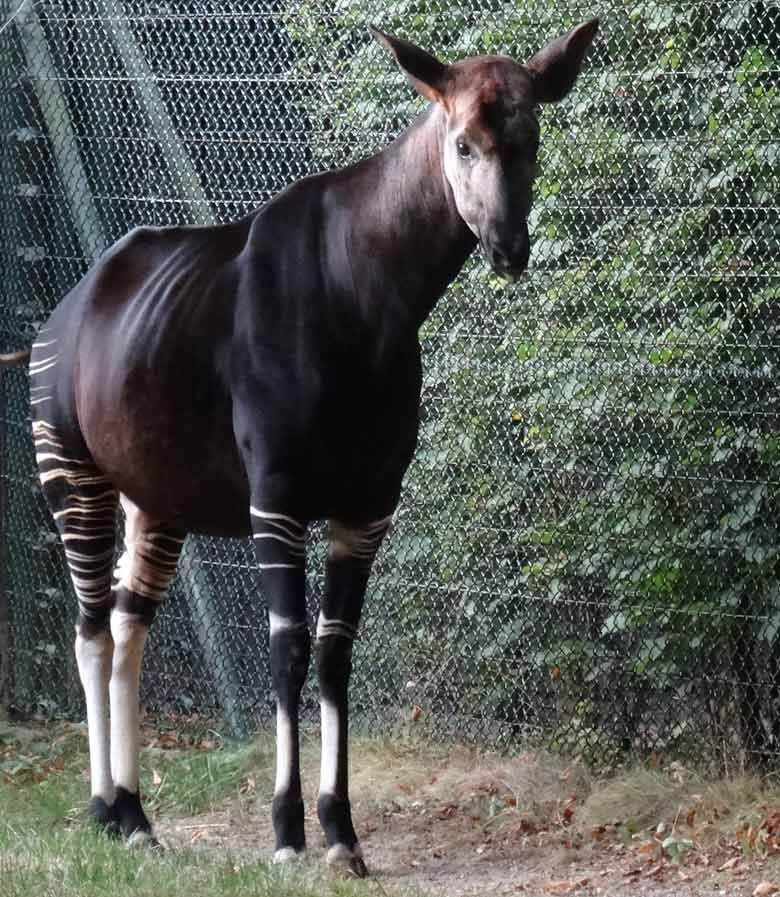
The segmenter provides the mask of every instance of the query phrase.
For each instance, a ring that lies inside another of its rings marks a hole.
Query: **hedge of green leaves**
[[[598,12],[603,24],[583,75],[568,100],[542,111],[542,157],[532,221],[532,271],[518,287],[504,284],[476,257],[423,328],[426,374],[422,437],[394,533],[378,566],[366,635],[359,656],[366,677],[380,670],[408,682],[401,701],[420,705],[433,729],[509,737],[539,731],[555,745],[605,758],[627,748],[693,751],[719,743],[764,755],[778,749],[777,659],[780,631],[778,536],[780,434],[777,383],[780,313],[778,186],[780,165],[780,8],[774,3],[625,2],[590,8],[581,3],[478,1],[467,7],[430,0],[402,0],[374,13],[374,24],[431,49],[444,59],[501,51],[523,60],[557,34]],[[317,83],[305,106],[319,168],[359,159],[400,131],[421,105],[387,55],[367,36],[365,3],[347,0],[337,6],[289,4],[286,24],[300,58],[294,74]]]
[[[370,7],[357,0],[173,5],[132,1],[118,20],[113,4],[41,6],[38,38],[15,23],[2,34],[3,124],[0,218],[5,349],[18,348],[85,267],[77,165],[57,163],[66,109],[102,226],[112,240],[133,224],[196,221],[187,172],[173,170],[187,152],[218,221],[245,215],[275,190],[309,170],[341,166],[379,148],[402,130],[422,106],[387,54],[368,36],[367,23],[416,41],[446,59],[496,50],[522,60],[574,23],[599,15],[603,25],[579,82],[564,103],[541,110],[542,154],[532,224],[534,249],[529,274],[515,287],[496,279],[476,254],[423,329],[426,374],[420,447],[407,481],[395,531],[380,555],[356,655],[353,714],[376,731],[393,719],[434,733],[506,743],[535,737],[602,762],[630,750],[748,752],[760,760],[778,751],[778,464],[780,449],[776,379],[779,313],[780,8],[776,2],[617,2],[596,7],[569,0],[480,0],[458,7],[436,0],[400,0]],[[188,557],[152,637],[143,691],[149,707],[222,712],[237,732],[272,714],[262,619],[249,545],[202,539]],[[6,373],[6,583],[10,600],[14,702],[21,712],[68,713],[79,703],[71,645],[74,605],[57,540],[35,484],[23,376]],[[163,127],[147,108],[156,92],[173,124]],[[116,47],[133,44],[146,62],[132,69]],[[163,153],[170,129],[184,149]],[[306,715],[316,715],[316,693],[306,691]],[[313,576],[312,610],[323,579]],[[43,49],[59,75],[48,77]],[[322,570],[322,544],[312,571]]]

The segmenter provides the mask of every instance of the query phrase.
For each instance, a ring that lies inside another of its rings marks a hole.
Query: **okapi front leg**
[[[360,878],[368,874],[352,821],[348,790],[348,685],[351,672],[352,645],[356,633],[372,563],[390,522],[389,517],[361,527],[350,527],[331,520],[325,594],[317,626],[317,667],[320,691],[322,746],[320,789],[318,804],[318,815],[329,846],[327,862],[332,865],[343,865]]]
[[[254,541],[263,590],[269,610],[270,652],[272,679],[276,697],[276,775],[272,811],[276,842],[274,862],[288,862],[305,852],[304,816],[299,763],[299,703],[310,660],[310,641],[305,604],[305,524],[290,515],[251,506],[250,511]]]
[[[119,830],[131,846],[144,843],[157,844],[151,833],[151,826],[141,805],[139,783],[140,722],[139,715],[139,687],[143,652],[150,625],[174,575],[184,539],[184,534],[153,522],[122,495],[121,502],[126,515],[125,528],[125,550],[116,567],[115,602],[110,622],[114,645],[113,662],[110,684],[111,730],[111,770],[116,796],[114,811]]]

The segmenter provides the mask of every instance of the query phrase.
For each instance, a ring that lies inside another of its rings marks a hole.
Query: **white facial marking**
[[[503,108],[494,113],[502,115],[499,134],[486,130],[477,106],[467,112],[449,118],[442,146],[443,169],[460,216],[475,236],[482,241],[488,238],[496,222],[506,218],[507,209],[511,209],[513,218],[517,217],[516,204],[528,205],[533,174],[532,166],[525,167],[516,164],[531,138],[538,137],[538,126],[527,97],[510,95],[500,101]],[[458,145],[463,140],[471,151],[464,157],[459,154]],[[498,152],[495,142],[497,138],[503,148]],[[522,207],[522,216],[528,215],[528,208]],[[486,101],[491,105],[496,101],[494,97]]]
[[[336,794],[338,771],[338,761],[340,745],[339,738],[339,709],[331,702],[323,698],[320,703],[321,713],[321,757],[320,794]]]
[[[111,673],[113,650],[113,641],[109,632],[105,631],[91,638],[85,638],[77,633],[75,651],[78,669],[86,700],[90,769],[91,796],[102,798],[110,807],[115,801],[115,790],[111,772],[109,730],[109,681]]]
[[[116,786],[120,786],[133,793],[137,792],[139,783],[138,760],[140,740],[139,727],[139,684],[143,652],[149,628],[138,620],[137,616],[114,609],[111,614],[110,625],[114,643],[113,667],[110,681],[111,731],[110,749],[112,778]]]

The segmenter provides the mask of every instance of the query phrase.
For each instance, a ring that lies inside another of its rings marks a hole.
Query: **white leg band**
[[[321,700],[321,761],[320,794],[336,794],[338,772],[339,732],[339,712],[337,707],[328,700]]]

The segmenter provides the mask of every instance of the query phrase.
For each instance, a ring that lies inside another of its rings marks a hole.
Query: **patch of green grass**
[[[208,750],[143,748],[140,755],[141,782],[145,805],[150,813],[166,815],[194,815],[211,809],[238,793],[242,782],[250,770],[258,784],[269,785],[273,780],[274,747],[270,739],[260,739],[250,744],[240,744],[226,741]],[[36,805],[49,817],[60,818],[87,804],[89,788],[86,774],[89,764],[86,729],[80,726],[55,726],[38,729],[37,736],[21,742],[14,740],[10,732],[0,733],[0,750],[5,746],[9,750],[0,761],[0,789],[5,778],[11,787],[2,792],[4,800],[20,804],[18,812],[26,812],[23,786],[38,785]]]
[[[277,867],[268,863],[252,861],[221,853],[186,851],[167,852],[162,854],[129,850],[97,833],[83,828],[42,835],[31,829],[9,833],[10,824],[4,824],[4,849],[0,850],[0,896],[5,897],[105,897],[156,897],[185,894],[189,897],[300,897],[366,897],[383,894],[376,882],[344,879],[327,873],[314,863],[293,867]]]
[[[141,776],[144,788],[146,806],[152,813],[167,815],[194,815],[213,808],[229,797],[237,796],[245,775],[250,768],[255,768],[256,749],[251,745],[226,743],[216,750],[183,752],[152,751],[141,751]]]
[[[214,850],[132,851],[90,828],[84,816],[90,789],[83,772],[88,766],[86,739],[82,730],[76,728],[46,730],[34,741],[13,745],[14,750],[4,754],[15,774],[0,778],[0,897],[146,897],[185,894],[189,897],[390,897],[401,897],[401,891],[370,880],[362,881],[331,875],[317,858],[297,866],[278,867],[245,855]],[[273,770],[273,742],[260,738],[249,745],[225,744],[213,750],[143,750],[142,772],[147,808],[162,815],[196,815],[236,795],[248,774],[270,795]]]

